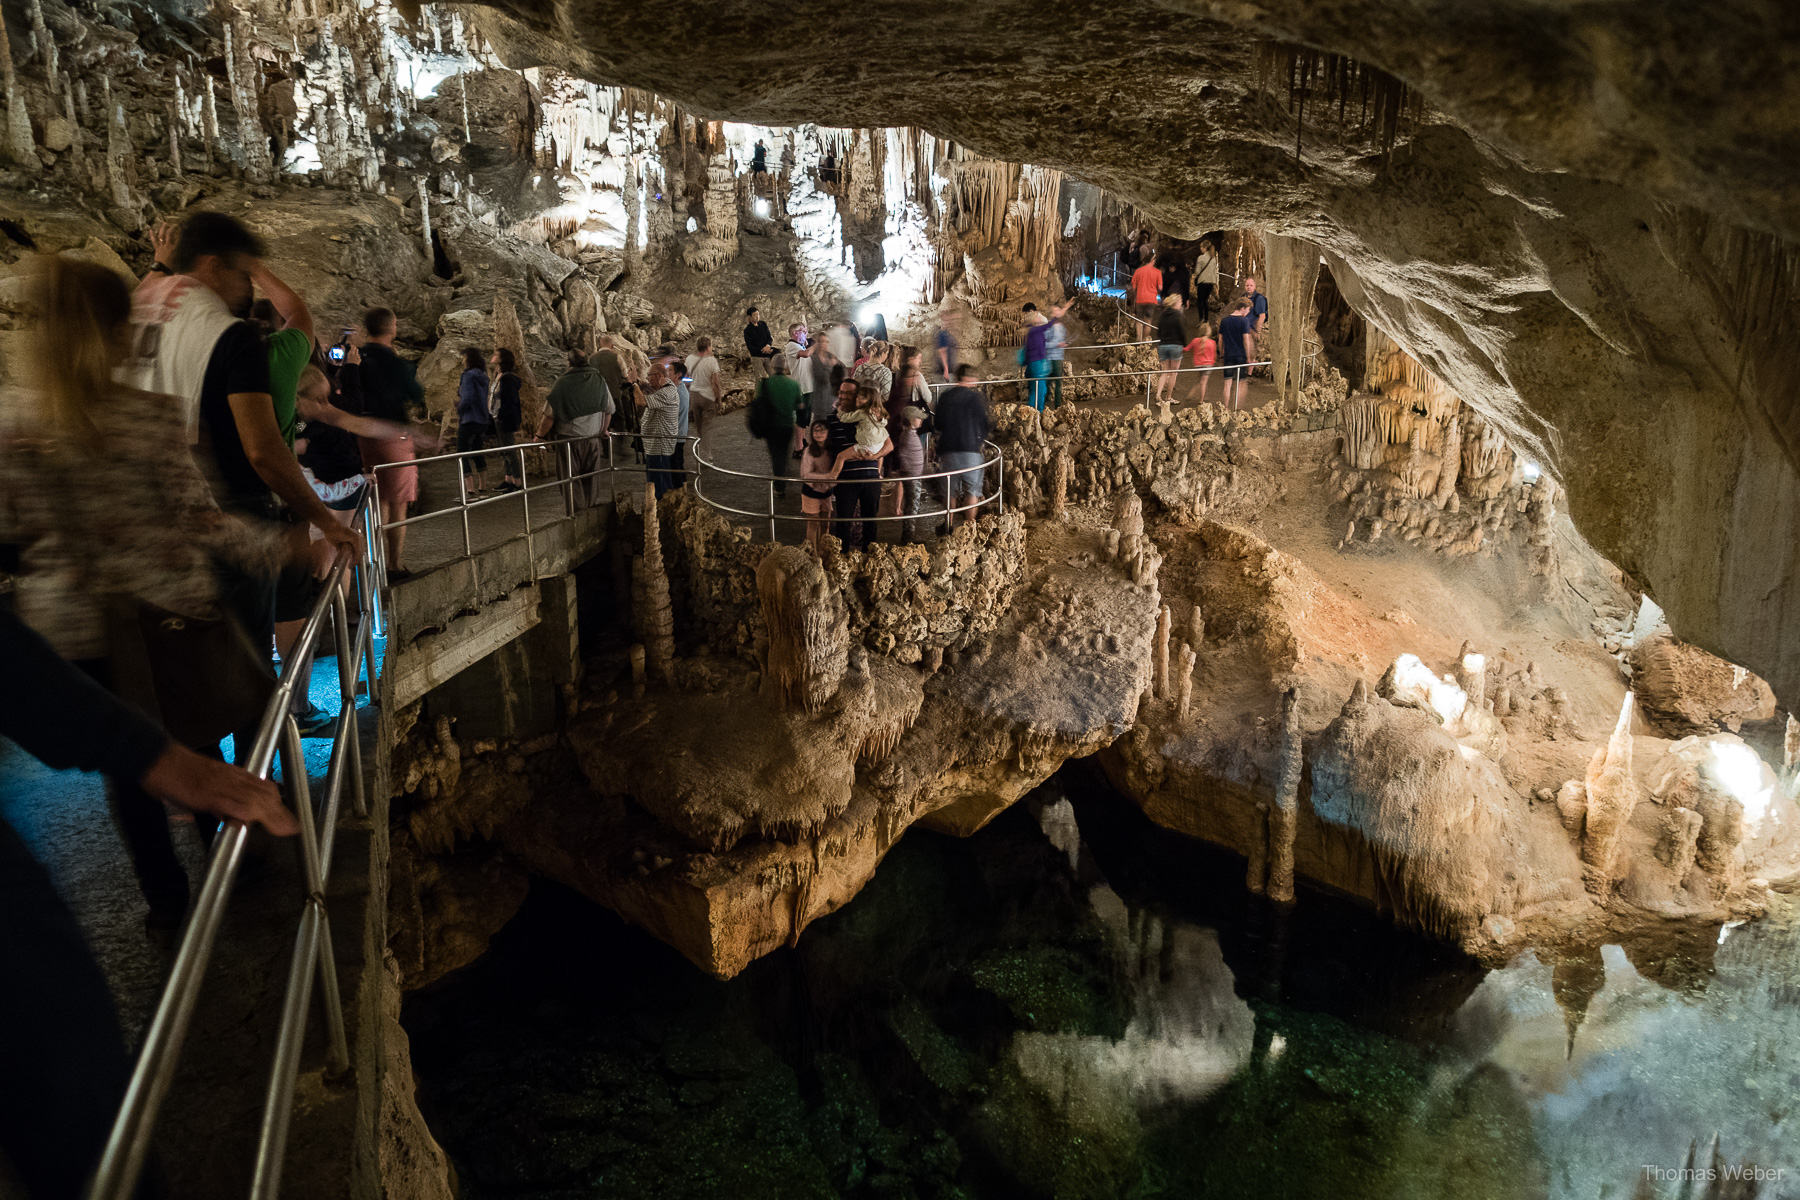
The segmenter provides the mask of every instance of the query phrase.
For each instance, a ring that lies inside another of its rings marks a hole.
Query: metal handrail
[[[826,519],[816,514],[776,513],[774,485],[807,482],[804,478],[742,471],[718,466],[703,457],[696,437],[694,451],[696,463],[718,474],[768,483],[769,508],[767,512],[755,512],[726,505],[706,495],[702,486],[704,475],[696,479],[695,494],[708,505],[718,511],[770,521],[771,540],[777,540],[777,520],[809,522]],[[986,469],[998,467],[998,485],[992,495],[984,495],[972,504],[953,508],[948,506],[929,515],[946,515],[974,511],[996,501],[999,513],[1004,514],[1004,461],[1000,447],[984,438],[983,447],[993,455],[976,466],[911,476],[880,476],[864,479],[836,480],[832,483],[905,483],[967,475],[980,472],[985,480]],[[830,518],[833,523],[855,521],[876,523],[922,519],[917,516],[896,515],[848,518]]]
[[[1102,378],[1145,375],[1153,377],[1173,373],[1202,373],[1235,369],[1246,369],[1272,365],[1271,360],[1260,360],[1254,363],[1232,364],[1221,364],[1209,367],[1167,368],[1148,368],[1111,372],[1089,372],[1084,374],[1063,376],[1064,382]],[[934,383],[927,386],[934,388],[943,388],[959,386],[982,386],[1010,383],[1019,384],[1050,383],[1053,377],[1012,376],[993,379]]]
[[[266,1097],[250,1194],[253,1200],[272,1200],[277,1195],[313,972],[317,967],[326,1008],[330,1066],[338,1073],[349,1069],[349,1058],[324,895],[345,777],[350,777],[356,814],[367,817],[355,701],[359,663],[365,663],[371,690],[377,675],[373,641],[379,601],[373,571],[379,560],[375,498],[370,490],[353,525],[366,533],[361,561],[340,550],[284,666],[250,749],[246,768],[259,779],[268,779],[279,742],[283,757],[282,777],[300,820],[306,892]],[[247,825],[226,819],[213,844],[204,881],[110,1133],[87,1200],[129,1200],[136,1190],[160,1108],[172,1082],[247,840]],[[341,703],[326,782],[323,844],[319,843],[298,726],[289,711],[296,679],[291,664],[306,661],[317,643],[328,611],[334,616]],[[352,635],[342,585],[353,570],[361,609]]]

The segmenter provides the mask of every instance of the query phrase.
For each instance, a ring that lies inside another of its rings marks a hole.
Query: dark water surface
[[[1493,972],[1338,898],[1308,891],[1284,918],[1242,889],[1243,860],[1155,827],[1080,762],[970,839],[909,832],[854,902],[729,982],[709,979],[664,945],[568,890],[542,882],[481,962],[406,1002],[422,1110],[452,1159],[465,1200],[499,1197],[1060,1197],[1800,1197],[1800,924],[1785,898],[1773,918],[1729,931],[1676,931],[1653,948],[1598,947],[1551,962],[1529,953]],[[1751,1163],[1765,1178],[1679,1181],[1682,1167],[1731,1175]]]

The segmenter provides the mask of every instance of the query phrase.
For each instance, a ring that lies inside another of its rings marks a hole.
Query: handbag
[[[773,436],[780,431],[775,429],[775,414],[772,402],[768,397],[764,381],[759,381],[753,398],[746,411],[747,430],[753,438],[764,439]]]

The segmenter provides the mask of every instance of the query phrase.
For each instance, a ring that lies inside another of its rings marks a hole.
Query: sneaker
[[[335,730],[337,718],[316,705],[309,705],[308,711],[304,715],[296,714],[296,721],[302,738],[330,737]]]
[[[517,485],[509,481],[503,483],[498,487],[493,490],[493,494],[498,495],[508,494],[521,490]]]

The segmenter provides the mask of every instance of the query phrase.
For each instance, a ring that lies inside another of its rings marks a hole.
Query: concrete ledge
[[[540,590],[535,582],[486,604],[470,614],[452,618],[444,628],[424,633],[409,641],[391,638],[389,643],[395,647],[389,667],[389,703],[401,709],[538,624],[540,617]]]

